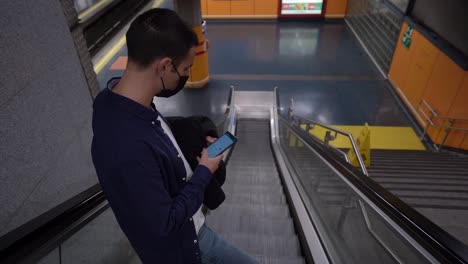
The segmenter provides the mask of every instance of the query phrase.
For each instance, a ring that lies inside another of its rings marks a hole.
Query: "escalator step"
[[[249,215],[253,217],[261,217],[284,218],[289,218],[290,216],[289,208],[285,205],[251,204],[244,204],[246,205],[236,203],[224,202],[215,212],[214,216],[218,214],[223,214],[228,215],[232,217],[238,217],[246,215]]]
[[[247,215],[238,217],[231,217],[227,215],[216,214],[216,216],[208,218],[207,223],[210,227],[219,232],[224,233],[247,233],[252,234],[275,235],[279,236],[284,235],[295,235],[295,231],[293,223],[292,218],[275,219],[263,217],[252,218]]]
[[[283,194],[283,191],[282,186],[276,184],[272,185],[262,185],[256,186],[258,185],[244,184],[225,184],[222,188],[228,196],[229,194],[242,193],[248,193],[267,194],[271,193],[281,195],[279,194]]]
[[[268,121],[250,120],[238,120],[237,136],[239,140],[227,164],[226,182],[222,187],[226,194],[226,200],[220,207],[209,213],[206,220],[208,225],[215,230],[228,241],[249,253],[258,259],[260,263],[270,264],[301,264],[305,263],[301,255],[301,249],[295,228],[270,146]]]
[[[273,159],[270,161],[258,161],[249,159],[242,162],[239,161],[229,160],[227,166],[228,168],[233,167],[258,167],[256,166],[263,167],[270,167],[275,166],[274,160]]]
[[[235,184],[239,183],[248,184],[252,184],[261,185],[266,184],[277,185],[281,185],[281,180],[277,177],[265,177],[267,176],[261,177],[256,177],[252,175],[246,174],[229,174],[229,175],[226,179],[226,184]]]
[[[245,233],[220,233],[222,237],[226,238],[228,242],[229,241],[234,245],[244,250],[252,255],[259,255],[273,257],[301,257],[301,250],[300,245],[298,239],[296,235],[286,235],[276,236],[255,234]]]
[[[278,172],[276,168],[275,168],[273,164],[271,167],[246,167],[248,166],[236,167],[228,166],[226,171],[230,174],[249,174],[262,177],[274,177],[278,178]]]
[[[226,195],[226,200],[227,202],[243,204],[252,204],[256,203],[276,205],[283,205],[287,203],[286,199],[283,193],[279,193],[265,192],[264,193],[246,192],[242,193],[238,192],[239,193],[233,193]]]
[[[305,260],[301,257],[275,257],[259,256],[255,256],[259,263],[264,264],[306,264]]]

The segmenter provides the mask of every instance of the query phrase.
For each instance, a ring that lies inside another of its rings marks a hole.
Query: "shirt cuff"
[[[207,186],[211,180],[213,175],[212,174],[211,172],[206,166],[202,165],[199,164],[195,169],[194,173],[192,174],[196,175],[195,177],[200,179],[203,183],[206,187]],[[192,177],[193,179],[193,176]]]

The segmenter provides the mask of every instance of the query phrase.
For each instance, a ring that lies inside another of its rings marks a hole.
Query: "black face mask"
[[[179,77],[179,80],[177,85],[175,89],[174,90],[170,90],[166,89],[164,82],[162,77],[161,76],[161,81],[163,86],[163,90],[156,96],[158,97],[162,97],[167,98],[172,96],[176,94],[181,91],[184,87],[189,77],[190,76],[182,76],[178,73],[177,68],[173,63],[173,66],[176,72]]]

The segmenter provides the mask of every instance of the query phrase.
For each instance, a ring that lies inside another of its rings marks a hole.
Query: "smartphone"
[[[214,158],[220,155],[221,154],[238,141],[238,139],[228,131],[227,131],[219,138],[208,147],[208,154],[209,158]]]

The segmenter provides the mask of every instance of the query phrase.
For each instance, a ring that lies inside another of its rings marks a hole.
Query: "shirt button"
[[[197,243],[197,240],[194,240],[194,243]]]
[[[179,154],[176,156],[179,158],[181,158],[181,155]]]
[[[153,125],[155,125],[155,122],[153,121],[150,123]]]
[[[187,179],[185,177],[181,179],[184,181]]]
[[[191,218],[188,219],[191,221],[193,221],[193,219]]]

